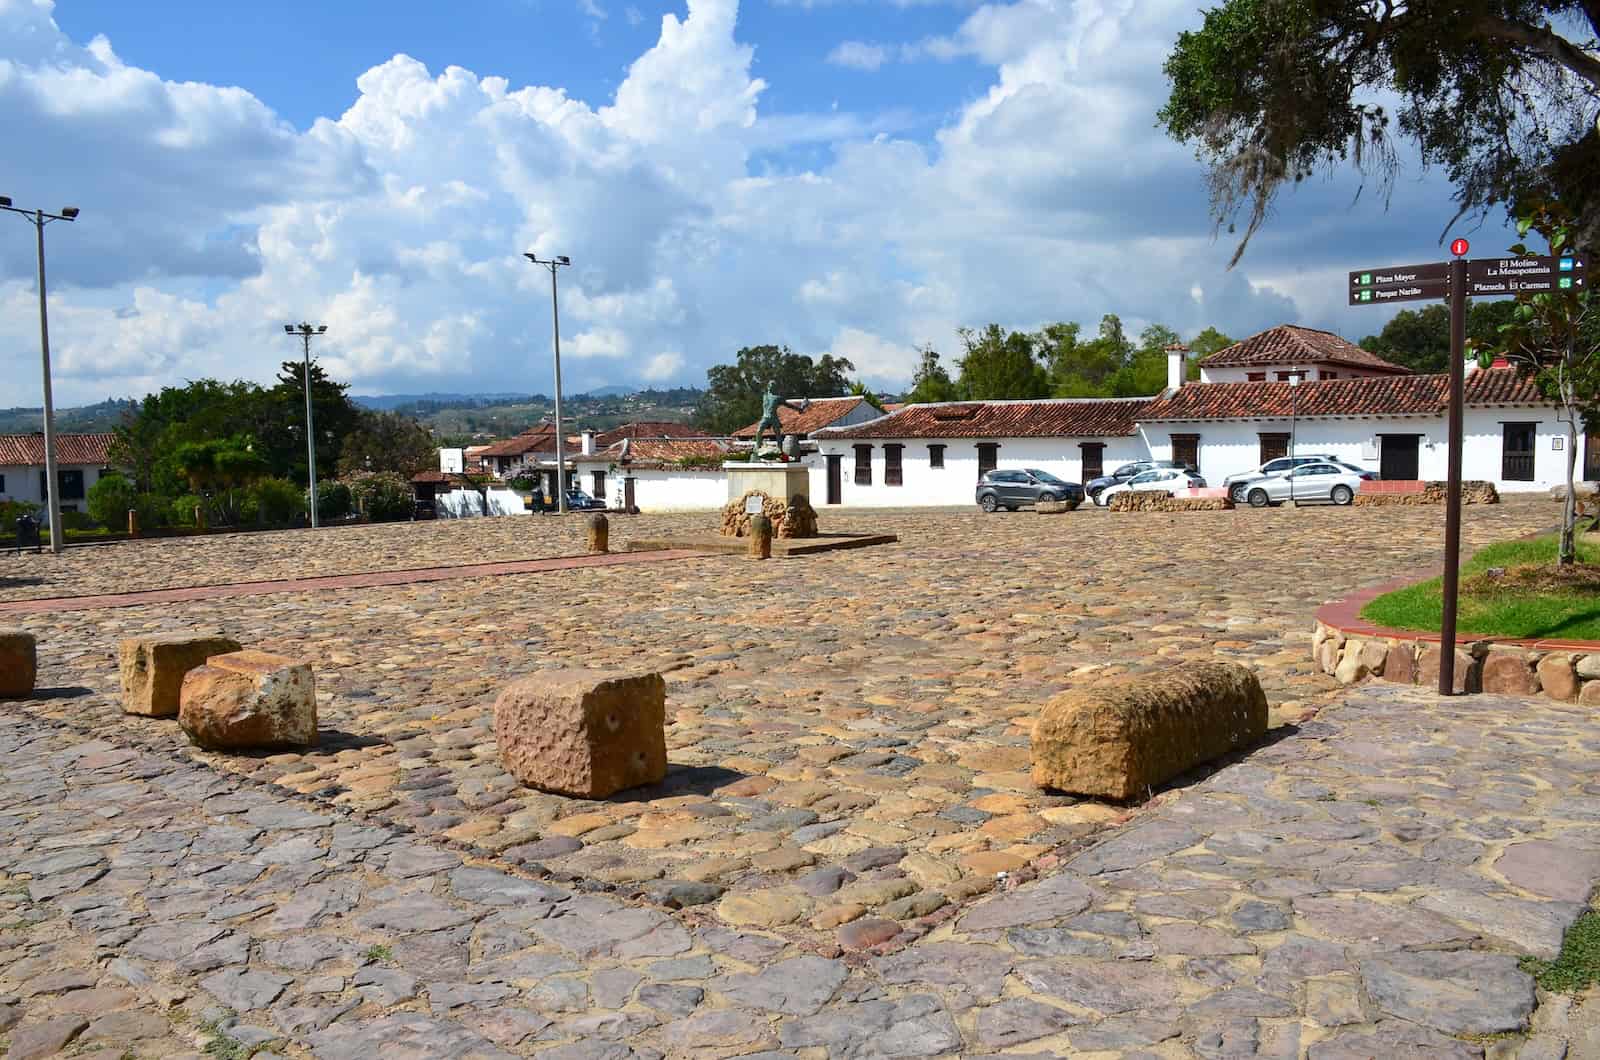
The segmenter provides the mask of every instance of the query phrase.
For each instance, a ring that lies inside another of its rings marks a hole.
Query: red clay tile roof
[[[1302,362],[1346,365],[1372,371],[1409,375],[1408,369],[1387,361],[1332,333],[1293,325],[1281,325],[1257,334],[1214,353],[1201,360],[1200,365],[1207,368]]]
[[[866,400],[857,394],[843,397],[813,398],[804,414],[786,406],[779,406],[777,414],[785,434],[809,435],[836,422],[856,409]],[[753,423],[733,433],[734,438],[753,439],[757,425]]]
[[[115,436],[107,434],[57,434],[55,440],[57,463],[67,465],[91,465],[99,467],[109,466],[108,450]],[[0,434],[0,466],[45,466],[44,434]]]
[[[1256,382],[1188,385],[1153,400],[1137,417],[1142,422],[1290,417],[1401,415],[1440,415],[1448,399],[1448,376],[1441,374],[1307,381],[1294,388],[1287,382]],[[1467,406],[1547,404],[1533,382],[1509,368],[1474,371],[1466,380],[1464,399]]]
[[[536,451],[548,451],[553,453],[555,448],[555,433],[553,427],[547,424],[542,424],[521,433],[514,437],[485,446],[477,454],[480,459],[486,457],[513,457]]]
[[[676,421],[637,421],[628,423],[597,433],[596,440],[598,446],[604,448],[624,438],[704,438],[704,431],[692,425]]]
[[[821,431],[818,436],[829,439],[870,438],[927,438],[1096,437],[1129,436],[1135,433],[1135,422],[1151,398],[1124,399],[1059,399],[920,404],[909,405],[897,412],[868,422]]]

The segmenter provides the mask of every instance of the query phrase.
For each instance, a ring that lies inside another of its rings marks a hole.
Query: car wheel
[[[981,509],[987,513],[992,513],[996,512],[999,506],[997,499],[993,494],[987,494],[982,497],[979,502]]]
[[[1037,502],[1042,503],[1053,503],[1058,501],[1059,499],[1054,493],[1043,493],[1037,498]]]
[[[1268,507],[1269,503],[1269,499],[1267,494],[1264,490],[1256,489],[1248,492],[1248,502],[1251,507],[1258,508]]]
[[[1341,485],[1333,488],[1330,494],[1330,498],[1335,505],[1345,506],[1351,504],[1353,499],[1353,494],[1349,487]]]
[[[1247,499],[1248,489],[1244,483],[1233,487],[1231,493],[1231,499],[1236,504],[1246,503]]]

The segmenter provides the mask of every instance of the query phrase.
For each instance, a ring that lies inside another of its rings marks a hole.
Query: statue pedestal
[[[729,501],[736,501],[752,490],[758,490],[773,498],[788,503],[797,494],[809,500],[809,488],[810,476],[808,468],[801,462],[761,462],[727,461],[722,466],[727,475]]]

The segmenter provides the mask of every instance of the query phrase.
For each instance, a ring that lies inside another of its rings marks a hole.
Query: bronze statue
[[[805,412],[809,407],[809,399],[803,399],[797,404],[780,398],[774,393],[771,380],[768,380],[763,398],[763,414],[757,425],[752,450],[752,460],[760,454],[763,432],[770,426],[776,442],[781,440],[783,433],[782,425],[778,415],[778,407],[784,406],[798,412]]]

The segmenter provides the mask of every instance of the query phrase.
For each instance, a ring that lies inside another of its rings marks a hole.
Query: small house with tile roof
[[[658,437],[625,435],[604,446],[586,444],[574,459],[579,485],[613,509],[647,511],[686,511],[718,509],[727,502],[727,477],[721,466],[733,447],[733,439],[675,434]]]
[[[63,511],[85,511],[88,489],[112,468],[110,449],[115,435],[104,434],[57,434],[55,438],[59,502]],[[17,501],[43,505],[48,497],[44,437],[42,431],[30,434],[0,434],[0,501]],[[0,528],[1,533],[11,528]]]
[[[1209,355],[1199,362],[1200,381],[1206,383],[1250,382],[1287,382],[1293,373],[1305,381],[1404,375],[1409,374],[1409,369],[1389,362],[1331,332],[1285,324],[1266,330]]]

